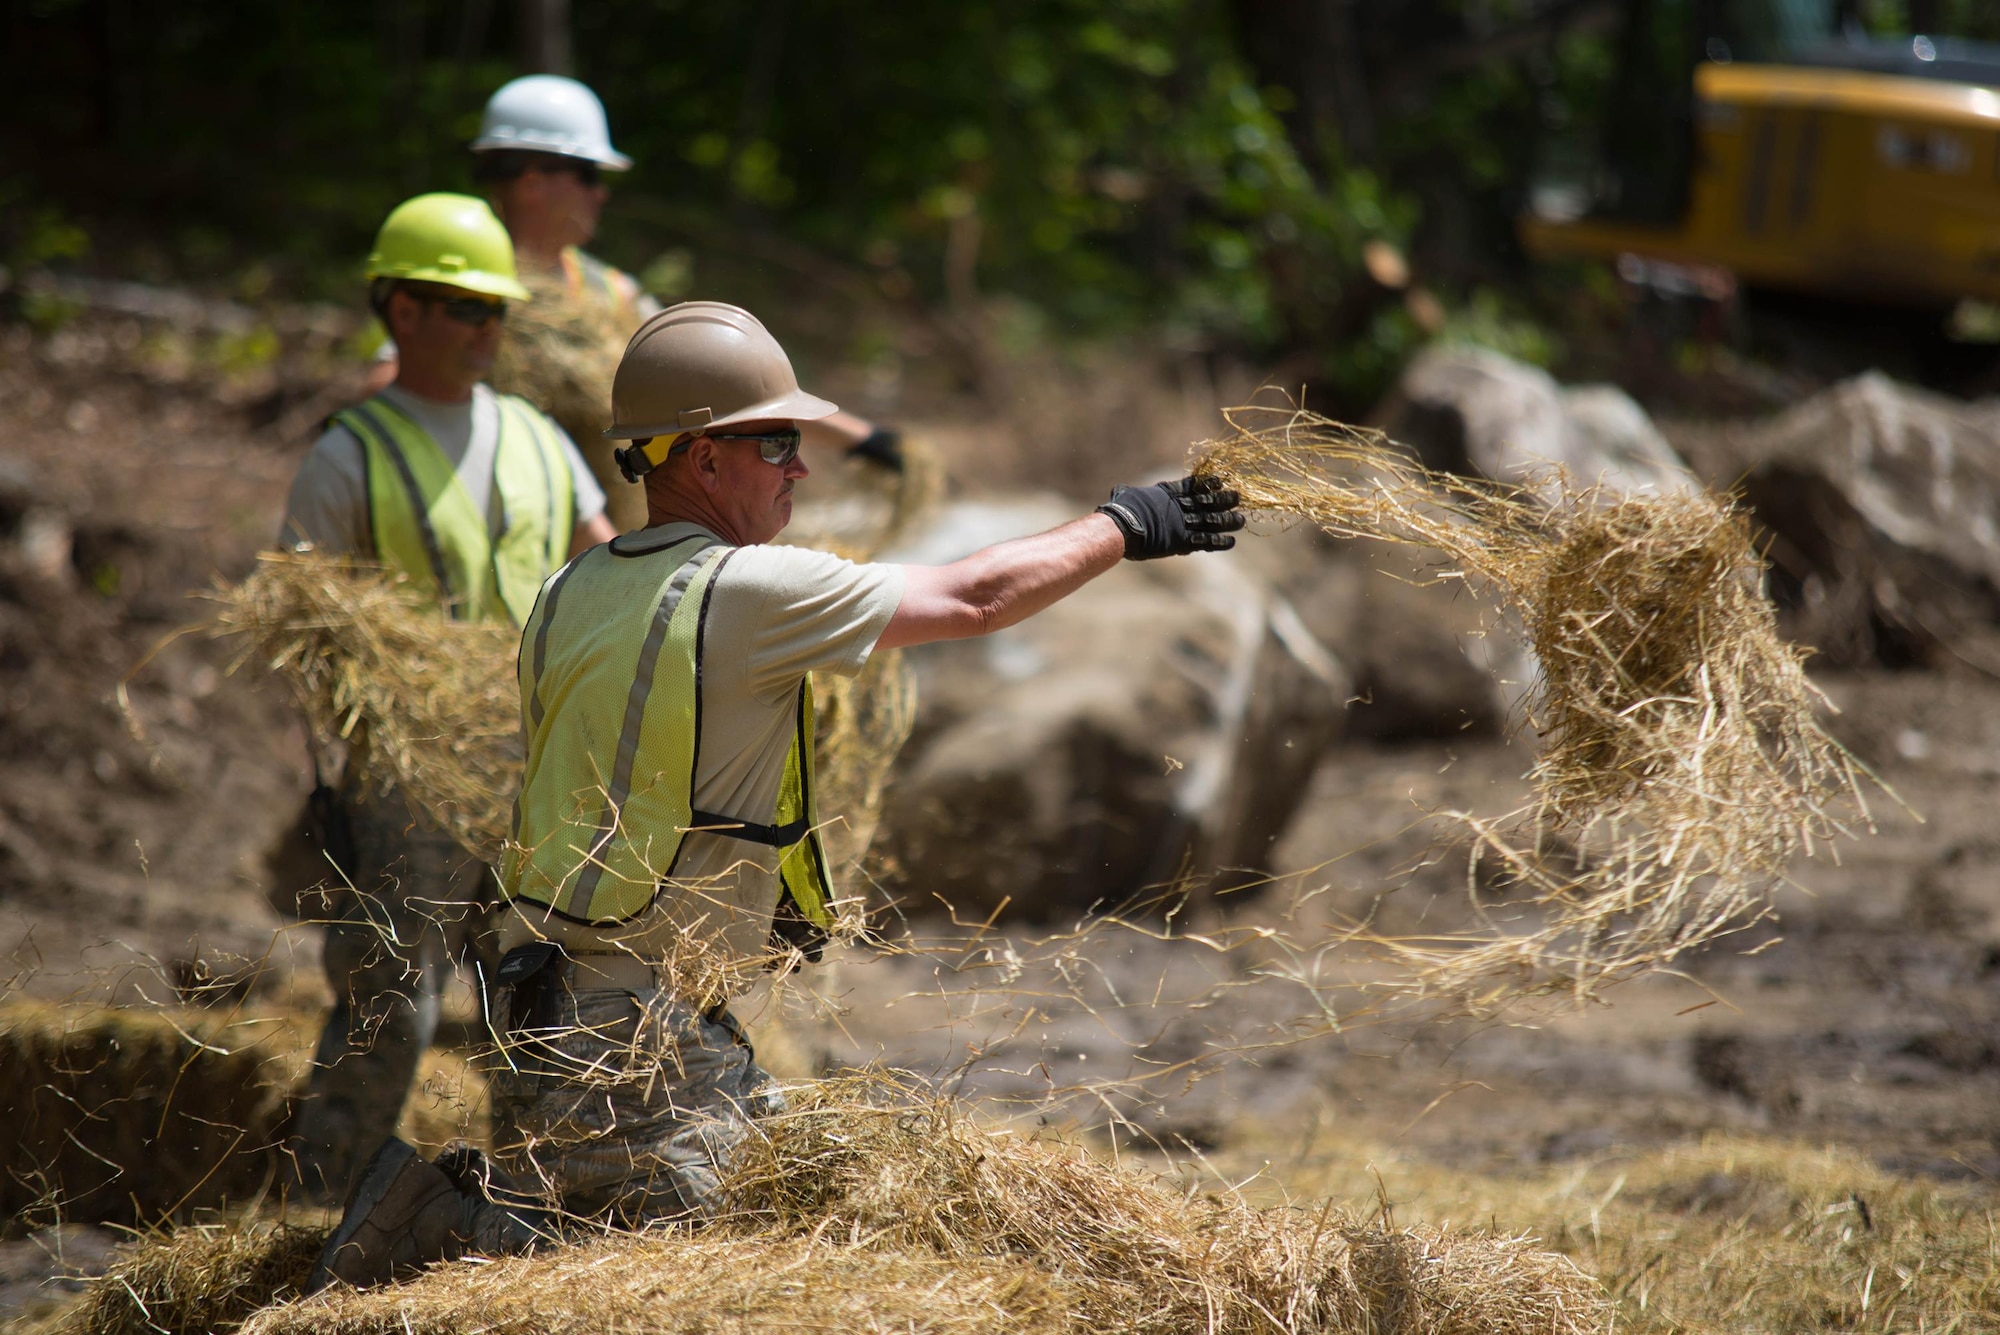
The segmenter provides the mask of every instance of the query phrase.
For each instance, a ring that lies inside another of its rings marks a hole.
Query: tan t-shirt
[[[772,819],[795,727],[797,692],[807,673],[858,674],[900,604],[904,581],[900,565],[856,563],[802,546],[754,545],[733,549],[711,584],[702,663],[699,755],[693,803],[696,809],[768,824]],[[613,928],[593,928],[566,921],[522,903],[502,920],[502,947],[551,938],[575,954],[630,952],[648,960],[674,949],[685,935],[740,961],[764,955],[781,889],[776,874],[778,850],[714,834],[685,835],[671,884],[639,920]],[[642,553],[694,535],[720,541],[694,524],[673,523],[634,531],[613,541],[613,552]],[[839,812],[820,811],[821,821],[836,819]]]

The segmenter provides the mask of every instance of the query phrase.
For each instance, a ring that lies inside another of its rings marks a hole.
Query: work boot
[[[421,1158],[411,1146],[393,1137],[385,1141],[359,1177],[339,1225],[329,1237],[304,1291],[314,1293],[336,1279],[357,1289],[402,1279],[433,1262],[457,1259],[465,1253],[474,1235],[474,1199],[459,1192],[448,1174]]]
[[[459,1141],[446,1149],[433,1162],[451,1180],[455,1188],[472,1203],[466,1249],[484,1255],[505,1255],[529,1251],[557,1237],[555,1217],[536,1193],[522,1189],[513,1177],[497,1168],[483,1151]]]

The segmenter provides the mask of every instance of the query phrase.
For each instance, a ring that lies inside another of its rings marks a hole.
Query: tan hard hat
[[[603,434],[610,439],[634,440],[708,431],[738,423],[770,419],[815,420],[837,413],[837,405],[801,390],[789,359],[777,341],[752,314],[736,306],[709,300],[680,303],[651,317],[633,335],[617,369],[612,390],[612,425]]]

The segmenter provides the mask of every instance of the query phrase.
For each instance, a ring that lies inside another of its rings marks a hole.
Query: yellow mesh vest
[[[710,589],[734,550],[697,536],[668,543],[639,532],[586,552],[547,583],[523,633],[519,672],[529,756],[502,879],[503,895],[539,904],[572,921],[608,927],[645,913],[672,875],[685,833],[698,829],[781,849],[779,931],[809,951],[833,924],[825,855],[814,827],[811,749],[813,719],[810,684],[802,680],[793,739],[775,809],[765,813],[711,813],[694,808],[692,796],[700,744],[702,649]],[[784,930],[788,921],[805,926],[804,934]]]
[[[499,537],[491,536],[487,516],[478,512],[450,462],[426,432],[381,396],[334,417],[361,441],[366,464],[371,531],[377,559],[426,582],[438,604],[456,619],[521,623],[532,608],[541,582],[566,559],[575,521],[574,481],[554,428],[523,400],[498,395],[499,430],[492,483],[502,516]]]

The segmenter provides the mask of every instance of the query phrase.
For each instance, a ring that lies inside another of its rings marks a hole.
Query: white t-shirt
[[[307,544],[328,555],[369,555],[373,552],[365,452],[359,439],[343,425],[331,424],[308,453],[293,483],[279,544],[291,550]],[[490,534],[498,537],[504,518],[491,490],[499,432],[499,404],[491,388],[480,383],[467,403],[446,403],[425,398],[391,384],[380,395],[426,431],[453,465],[475,508],[487,514]],[[552,421],[548,424],[561,440],[573,480],[576,523],[581,524],[605,512],[605,494],[574,444]]]
[[[901,565],[859,564],[810,548],[755,544],[732,550],[710,584],[701,679],[701,733],[693,805],[699,810],[767,824],[773,817],[795,726],[799,683],[811,671],[851,677],[860,672],[902,600],[904,577]],[[776,849],[715,834],[686,834],[675,868],[675,881],[640,920],[616,928],[597,929],[566,922],[525,903],[502,926],[503,947],[552,938],[574,953],[632,952],[647,959],[688,932],[737,961],[758,958],[765,951],[779,894]],[[627,533],[612,542],[613,553],[653,551],[688,536],[714,537],[692,523],[672,523]],[[833,823],[842,813],[822,810],[820,820]]]

